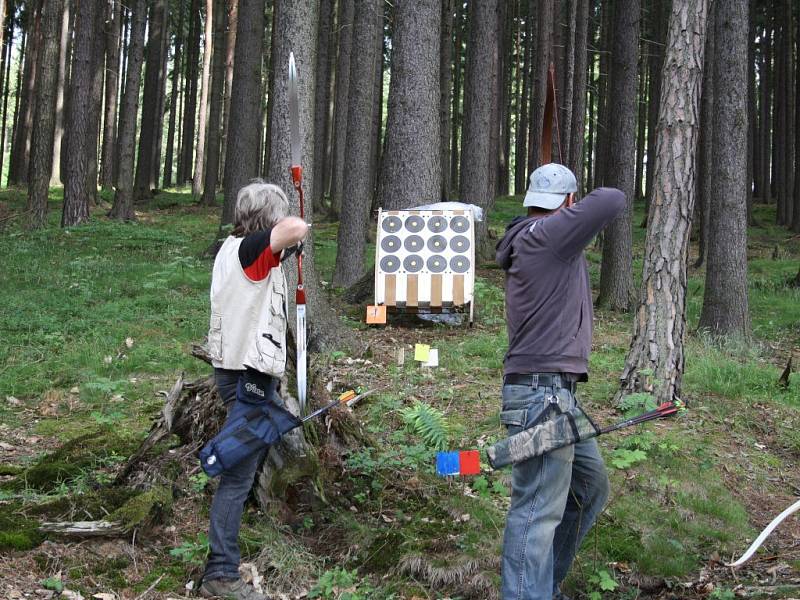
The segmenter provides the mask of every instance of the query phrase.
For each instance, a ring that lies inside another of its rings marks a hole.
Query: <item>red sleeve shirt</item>
[[[270,270],[280,265],[280,252],[273,253],[270,246],[271,230],[267,230],[255,232],[246,236],[242,241],[238,253],[239,259],[246,276],[253,281],[263,281],[269,274]]]

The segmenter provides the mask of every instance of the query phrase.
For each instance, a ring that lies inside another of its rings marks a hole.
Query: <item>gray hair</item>
[[[241,237],[257,231],[264,230],[274,227],[277,222],[288,214],[289,206],[287,196],[279,186],[267,183],[260,179],[255,179],[239,190],[235,207],[233,236]]]

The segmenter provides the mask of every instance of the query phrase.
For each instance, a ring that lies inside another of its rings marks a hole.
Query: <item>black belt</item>
[[[553,373],[529,373],[525,374],[509,374],[504,377],[504,384],[509,385],[525,385],[532,388],[543,387],[562,388],[574,393],[576,382],[569,379],[564,375]]]

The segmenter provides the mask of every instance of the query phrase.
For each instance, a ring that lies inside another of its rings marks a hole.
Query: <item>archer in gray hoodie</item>
[[[600,188],[587,195],[579,204],[572,204],[577,187],[574,174],[562,165],[548,164],[533,172],[523,206],[528,207],[528,216],[513,219],[497,247],[497,262],[506,272],[506,306],[509,346],[504,365],[503,405],[501,419],[511,435],[545,421],[558,412],[575,407],[575,382],[586,381],[592,337],[592,299],[587,267],[583,251],[593,238],[625,208],[625,194],[614,188]],[[608,477],[594,438],[515,464],[512,473],[512,497],[505,531],[502,567],[502,596],[504,600],[548,600],[567,597],[559,590],[581,542],[603,507],[608,495]]]

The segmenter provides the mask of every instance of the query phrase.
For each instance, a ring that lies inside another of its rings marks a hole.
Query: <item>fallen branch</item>
[[[67,536],[86,537],[119,536],[127,534],[127,530],[122,523],[101,520],[99,521],[50,522],[44,522],[39,528],[40,532]]]

